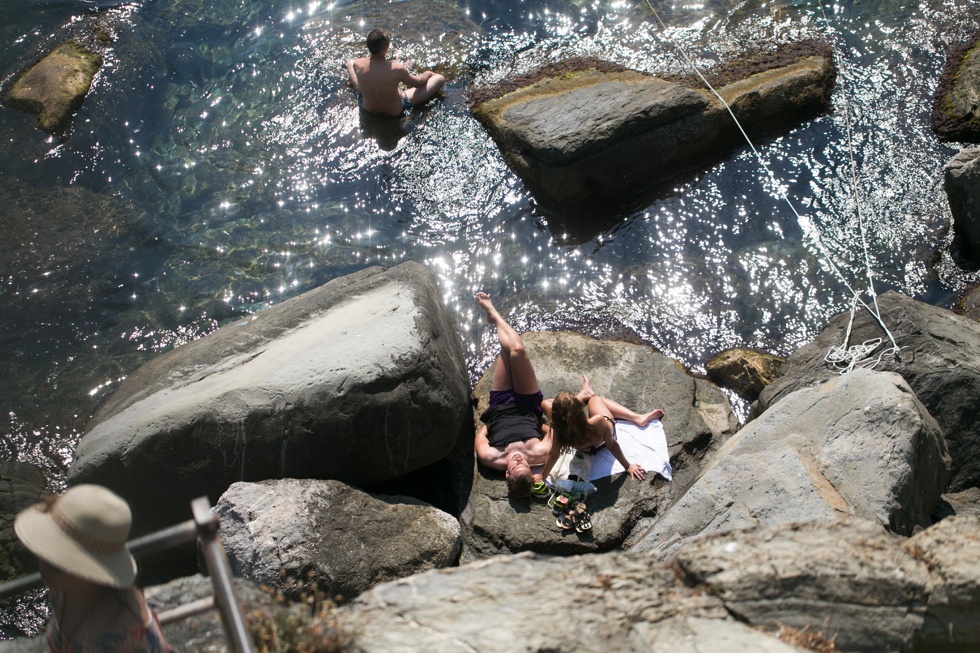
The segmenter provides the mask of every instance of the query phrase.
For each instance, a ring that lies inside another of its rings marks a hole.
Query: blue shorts
[[[401,98],[402,100],[402,109],[399,115],[403,115],[415,107],[410,100],[403,95]],[[362,94],[358,92],[358,104],[360,109],[364,110],[363,105],[363,98]],[[376,114],[373,112],[367,112],[373,115],[391,115],[389,114]]]

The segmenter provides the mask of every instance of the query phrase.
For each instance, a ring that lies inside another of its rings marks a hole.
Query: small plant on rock
[[[272,607],[257,607],[248,614],[248,625],[256,650],[260,653],[343,653],[353,650],[353,635],[341,625],[335,611],[337,606],[313,585],[310,592],[304,595],[299,602],[289,603],[280,593],[276,592],[276,604]]]

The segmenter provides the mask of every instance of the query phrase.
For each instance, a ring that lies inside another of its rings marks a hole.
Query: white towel
[[[628,421],[616,420],[616,438],[628,462],[638,464],[649,473],[659,474],[669,481],[672,477],[672,473],[665,434],[660,420],[653,420],[642,428]],[[604,448],[591,457],[590,482],[626,471],[608,449]]]

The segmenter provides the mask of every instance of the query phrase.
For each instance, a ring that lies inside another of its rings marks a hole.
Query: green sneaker
[[[533,499],[545,500],[546,501],[550,498],[551,492],[550,488],[542,480],[533,484],[530,490],[530,494]]]

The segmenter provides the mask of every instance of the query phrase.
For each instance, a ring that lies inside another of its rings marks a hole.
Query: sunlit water
[[[8,243],[3,281],[0,399],[8,419],[0,444],[0,456],[40,464],[56,489],[62,488],[74,445],[96,405],[130,372],[155,355],[211,331],[236,316],[261,309],[366,266],[421,261],[436,275],[468,355],[471,380],[484,370],[493,354],[488,330],[474,310],[473,292],[486,289],[519,329],[578,328],[601,335],[624,327],[697,372],[713,354],[736,345],[786,354],[815,335],[829,316],[850,306],[850,289],[867,289],[865,253],[855,207],[865,218],[868,259],[878,292],[892,288],[945,307],[978,275],[962,268],[950,250],[941,168],[958,148],[938,142],[928,126],[930,105],[947,44],[965,40],[980,24],[980,5],[970,1],[820,5],[813,2],[671,4],[638,2],[378,2],[294,3],[283,0],[160,0],[137,4],[0,0],[3,84],[63,36],[99,17],[115,36],[99,76],[65,139],[47,136],[24,114],[0,107],[0,209],[8,220],[23,202],[47,207],[34,232]],[[567,56],[592,55],[652,73],[690,72],[682,52],[703,68],[751,46],[822,36],[833,45],[840,72],[832,112],[758,145],[762,162],[747,147],[625,217],[600,226],[592,239],[565,238],[504,163],[494,144],[465,107],[468,90]],[[374,24],[391,28],[397,56],[445,71],[451,79],[444,99],[386,128],[361,117],[343,70],[344,59],[363,53],[363,34]],[[9,617],[30,632],[37,624]],[[22,264],[13,252],[32,250]]]

